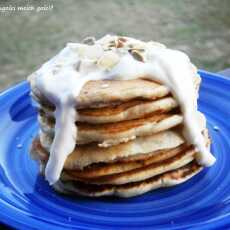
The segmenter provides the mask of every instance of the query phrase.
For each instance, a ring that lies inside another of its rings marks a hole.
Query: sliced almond
[[[117,39],[115,43],[116,43],[116,47],[115,45],[116,48],[120,48],[124,47],[124,44],[127,40],[124,38],[121,37]]]
[[[127,39],[123,37],[119,37],[118,40],[124,43],[128,40]]]
[[[118,63],[120,59],[118,55],[118,54],[114,53],[116,52],[110,51],[106,51],[100,58],[97,63],[97,65],[101,67],[106,69],[110,69]]]
[[[79,46],[78,51],[78,55],[79,53],[80,58],[85,59],[97,60],[102,56],[103,52],[103,48],[98,44],[94,44],[96,45],[88,46],[90,45],[85,45]]]
[[[120,40],[118,39],[116,43],[116,48],[120,48],[124,47],[124,43]]]
[[[136,59],[138,61],[144,62],[144,58],[141,54],[140,51],[135,50],[131,50],[130,52],[134,59]]]

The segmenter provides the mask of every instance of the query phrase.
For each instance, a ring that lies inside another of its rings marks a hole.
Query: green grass
[[[230,26],[230,20],[229,16],[230,0],[202,0],[198,1],[190,0],[115,0],[84,0],[55,0],[51,1],[21,0],[2,0],[0,6],[5,6],[10,4],[25,5],[29,2],[36,6],[49,2],[54,5],[54,9],[50,12],[43,13],[29,12],[0,13],[0,66],[1,70],[0,75],[0,90],[27,77],[32,72],[61,49],[62,49],[67,42],[81,41],[85,36],[93,35],[98,38],[107,33],[115,33],[119,35],[126,35],[135,37],[146,40],[156,40],[166,44],[167,46],[185,51],[196,65],[200,68],[212,71],[217,71],[230,66],[230,34],[229,30]]]

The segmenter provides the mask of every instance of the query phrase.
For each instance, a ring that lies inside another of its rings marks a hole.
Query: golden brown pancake
[[[125,157],[137,155],[146,154],[159,150],[173,148],[178,146],[185,142],[181,134],[178,130],[168,130],[150,136],[140,137],[126,143],[122,143],[118,145],[112,146],[108,148],[101,148],[96,144],[92,144],[76,146],[76,148],[68,157],[65,162],[65,168],[72,169],[81,169],[89,165],[94,163],[107,162],[111,162]],[[41,140],[41,145],[35,144],[39,141],[36,138],[33,145],[32,143],[31,154],[36,157],[36,152],[39,151],[44,153],[48,153],[48,149],[45,148]],[[49,148],[51,146],[46,146]]]
[[[91,178],[108,175],[124,172],[143,167],[154,163],[158,163],[173,157],[183,152],[183,153],[189,149],[191,149],[192,148],[186,145],[187,144],[183,144],[180,146],[175,148],[162,150],[147,154],[143,154],[141,159],[133,159],[133,157],[129,157],[118,160],[120,161],[109,163],[98,163],[90,165],[86,167],[82,170],[71,170],[65,169],[66,172],[70,171],[70,173],[72,173],[78,177],[85,178]],[[44,165],[47,161],[48,159],[48,155],[47,153],[43,154],[40,150],[35,153],[37,154],[36,159],[38,159],[43,162]]]
[[[152,81],[141,79],[136,79],[134,80],[125,80],[127,81],[119,80],[104,80],[90,81],[85,84],[82,89],[79,96],[75,99],[79,109],[84,108],[96,108],[103,107],[120,104],[134,99],[143,99],[154,100],[165,96],[169,94],[169,88]],[[43,95],[36,86],[32,75],[29,79],[31,87],[32,95],[36,101],[41,103],[52,107],[52,103]]]
[[[122,185],[97,185],[89,184],[81,182],[69,181],[63,182],[60,180],[55,184],[53,186],[56,191],[64,194],[76,196],[74,195],[80,195],[94,197],[104,196],[108,196],[131,197],[135,196],[163,187],[167,187],[176,185],[182,183],[186,181],[195,175],[202,170],[202,167],[198,165],[194,160],[192,162],[182,167],[175,170],[158,175],[143,181],[135,182]]]
[[[176,101],[171,97],[166,97],[151,101],[147,100],[134,100],[122,103],[122,104],[100,108],[82,109],[77,109],[78,113],[77,121],[85,122],[95,124],[112,123],[126,120],[130,120],[134,119],[141,118],[150,114],[156,113],[157,114],[167,112],[177,107],[178,105]],[[40,108],[41,113],[45,114],[48,116],[53,117],[54,108],[47,107],[46,105],[38,104]]]
[[[104,80],[90,81],[85,84],[76,100],[78,105],[78,109],[87,108],[99,108],[114,105],[118,105],[131,100],[136,99],[155,100],[166,96],[170,94],[170,90],[165,86],[153,81],[146,79],[143,75],[143,79],[125,80]],[[30,83],[31,89],[31,94],[35,100],[49,107],[53,107],[52,103],[43,95],[36,86],[35,79],[32,74],[28,79]],[[201,80],[199,76],[198,76],[194,78],[194,85],[197,91],[198,91]]]
[[[133,160],[128,157],[125,161],[123,160],[122,159],[114,163],[108,163],[104,164],[102,163],[97,164],[93,164],[87,167],[86,167],[82,170],[66,170],[66,171],[68,175],[68,171],[74,176],[82,178],[91,178],[108,175],[115,174],[132,170],[146,166],[154,163],[158,163],[173,157],[176,155],[189,149],[189,147],[184,144],[178,147],[167,150],[162,150],[158,151],[151,156],[148,156],[151,154],[144,154],[142,160]]]
[[[187,164],[193,160],[194,159],[195,151],[194,149],[190,149],[177,155],[173,157],[160,162],[142,166],[135,169],[124,172],[108,175],[92,178],[85,178],[79,177],[74,173],[75,172],[70,170],[66,171],[63,171],[62,175],[61,176],[61,180],[71,180],[82,181],[87,183],[96,184],[116,184],[114,185],[125,184],[127,183],[141,181],[168,171],[174,170]]]
[[[167,130],[182,123],[183,119],[181,115],[177,114],[167,113],[160,114],[154,114],[150,116],[139,119],[118,122],[114,123],[100,124],[90,124],[79,122],[76,124],[78,128],[77,135],[77,144],[84,144],[93,142],[97,142],[101,147],[106,147],[129,141],[141,136],[151,135],[155,133]],[[47,135],[47,138],[51,138],[50,142],[52,141],[54,134],[54,119],[46,116],[46,115],[40,112],[39,120],[41,129],[43,133]]]

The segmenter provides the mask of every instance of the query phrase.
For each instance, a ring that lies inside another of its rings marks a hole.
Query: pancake
[[[77,144],[83,144],[93,142],[98,142],[99,146],[106,147],[128,141],[134,139],[138,136],[142,136],[149,135],[162,131],[169,129],[182,123],[182,119],[181,115],[168,113],[164,114],[155,114],[151,116],[133,120],[101,125],[98,124],[96,125],[82,123],[78,123],[78,137]],[[38,118],[40,123],[40,138],[44,146],[48,151],[53,139],[54,125],[54,119],[46,116],[43,112]],[[206,125],[206,119],[202,113],[198,112],[197,115],[197,121],[202,129],[204,130]]]
[[[158,132],[162,131],[167,130],[182,123],[183,119],[181,115],[168,113],[161,114],[154,114],[148,117],[127,121],[123,121],[115,123],[101,124],[90,124],[77,122],[77,126],[78,128],[76,144],[84,144],[94,142],[98,142],[99,146],[106,147],[129,141],[141,136],[151,135]],[[54,126],[55,122],[53,118],[48,117],[44,114],[40,112],[40,116],[38,117],[41,129],[43,133],[47,134],[47,138],[51,138],[50,142],[52,142],[54,134]]]
[[[139,195],[159,188],[172,186],[183,183],[201,171],[202,167],[198,165],[195,161],[194,161],[182,167],[160,175],[150,178],[146,180],[127,184],[123,185],[94,185],[81,182],[69,181],[64,182],[60,180],[52,186],[58,192],[63,194],[77,196],[75,195],[80,195],[93,197],[106,196],[131,197]]]
[[[119,80],[104,80],[90,81],[86,83],[80,91],[80,95],[76,98],[76,102],[79,109],[84,108],[99,108],[108,106],[115,105],[135,99],[144,99],[153,100],[169,95],[169,91],[168,87],[152,81],[141,79],[137,79],[133,80],[125,80],[127,81]],[[30,83],[33,98],[40,103],[52,107],[52,103],[42,94],[36,86],[35,78],[32,74],[28,79]]]
[[[132,157],[129,157],[121,159],[116,162],[108,163],[98,163],[90,165],[86,167],[82,170],[76,170],[78,169],[70,170],[70,171],[74,176],[84,178],[91,178],[108,175],[124,172],[128,171],[155,163],[161,162],[177,155],[182,152],[184,152],[192,148],[184,144],[183,144],[178,147],[170,149],[160,150],[152,153],[146,154],[141,154],[142,158],[140,159],[136,159]],[[39,150],[35,153],[37,154],[36,159],[38,159],[42,162],[40,163],[45,165],[48,160],[48,154],[43,155],[39,155]],[[65,169],[65,170],[68,174],[69,169]]]
[[[159,113],[167,112],[177,107],[177,102],[171,97],[167,97],[159,99],[153,101],[145,100],[134,100],[122,103],[122,104],[101,108],[81,109],[77,109],[78,113],[77,121],[90,123],[95,124],[112,123],[126,120],[130,120],[140,118],[154,113],[158,114]],[[45,114],[51,117],[55,116],[54,115],[54,108],[46,106],[47,105],[37,104],[40,109],[41,113]]]
[[[72,180],[81,181],[92,184],[111,184],[116,185],[123,184],[145,180],[149,178],[163,173],[169,171],[179,168],[187,164],[193,160],[194,160],[195,151],[194,149],[190,149],[175,156],[166,160],[158,162],[159,163],[154,163],[132,170],[115,174],[102,176],[94,178],[85,178],[79,177],[74,173],[75,172],[70,170],[68,171],[63,171],[61,176],[61,180]]]
[[[91,123],[106,123],[117,122],[126,120],[130,120],[140,118],[146,116],[150,114],[157,114],[170,111],[178,106],[177,102],[171,97],[164,97],[166,98],[158,99],[153,101],[139,100],[126,102],[116,106],[97,109],[85,109],[79,110],[79,121],[81,121]]]
[[[65,162],[64,167],[70,169],[81,169],[93,163],[105,162],[109,162],[117,160],[120,158],[142,154],[147,154],[154,151],[165,149],[173,148],[178,146],[184,143],[184,139],[179,131],[180,130],[168,130],[150,136],[140,137],[126,143],[122,143],[118,145],[112,146],[108,148],[102,148],[93,143],[91,144],[79,146],[69,155]],[[51,146],[44,146],[44,140],[40,141],[37,137],[33,142],[31,149],[31,155],[36,157],[38,150],[42,154],[48,154],[48,150]]]
[[[204,140],[206,141],[206,145],[210,145],[205,117],[197,111],[197,101],[200,82],[196,67],[191,63],[189,57],[182,52],[168,49],[163,45],[152,42],[144,42],[126,37],[106,36],[99,40],[84,44],[74,43],[68,43],[62,51],[46,63],[28,78],[31,88],[31,95],[38,109],[39,132],[33,141],[30,153],[32,157],[39,162],[41,173],[54,189],[65,194],[80,194],[88,196],[114,195],[124,197],[131,197],[157,188],[175,185],[185,181],[197,173],[205,166],[210,166],[215,162],[215,158],[206,150]]]
[[[173,157],[178,154],[187,150],[189,147],[184,144],[180,146],[175,148],[164,150],[156,151],[158,152],[151,155],[153,156],[148,156],[151,154],[144,154],[142,160],[133,160],[128,158],[130,157],[127,157],[126,161],[122,161],[122,159],[117,162],[113,163],[101,164],[93,164],[88,167],[84,168],[84,170],[74,170],[70,171],[70,174],[77,177],[78,178],[91,178],[108,175],[115,174],[128,171],[146,166],[154,163],[161,162],[168,159]],[[65,170],[67,173],[68,175],[68,170]]]
[[[125,80],[104,80],[90,81],[86,83],[80,91],[80,95],[76,98],[76,102],[78,106],[78,109],[87,108],[100,108],[109,106],[114,105],[118,105],[131,100],[136,99],[140,99],[155,100],[166,96],[170,94],[169,88],[156,82],[148,80],[143,76],[143,79]],[[35,101],[52,108],[54,106],[39,90],[36,86],[35,77],[34,78],[35,73],[27,77],[31,87],[31,95]],[[197,75],[193,80],[197,93],[198,93],[201,78]]]
[[[140,155],[121,158],[117,161],[110,163],[98,163],[92,164],[86,167],[82,170],[78,170],[76,169],[72,170],[64,169],[68,174],[68,171],[78,178],[91,178],[120,173],[143,167],[155,163],[160,163],[175,156],[186,152],[193,149],[192,146],[188,146],[187,144],[183,144],[175,148],[161,150],[146,154],[142,154]],[[36,159],[40,160],[40,164],[43,165],[43,170],[48,159],[48,154],[37,151],[36,154]],[[206,147],[209,148],[210,146],[210,140],[207,135],[208,134],[207,129],[203,134],[206,141]],[[42,170],[41,173],[45,173]]]

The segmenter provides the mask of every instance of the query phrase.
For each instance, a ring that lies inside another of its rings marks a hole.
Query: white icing
[[[197,74],[187,55],[179,51],[168,49],[161,44],[152,42],[145,43],[128,37],[122,48],[112,48],[108,52],[108,44],[112,41],[117,41],[117,37],[108,35],[97,41],[95,45],[89,45],[74,43],[69,44],[56,56],[41,67],[35,74],[36,86],[56,107],[55,114],[56,119],[54,140],[51,146],[50,155],[45,171],[45,176],[50,184],[54,184],[59,178],[65,161],[69,154],[74,150],[76,142],[77,130],[75,123],[78,115],[76,110],[77,104],[77,98],[83,85],[89,80],[110,79],[125,80],[143,77],[160,82],[169,87],[173,95],[177,99],[184,117],[184,134],[188,142],[194,145],[197,149],[198,153],[196,159],[201,165],[208,166],[212,165],[215,161],[215,159],[205,146],[204,138],[201,133],[202,130],[197,121],[197,94],[195,90],[193,78]],[[144,62],[136,61],[128,51],[130,44],[137,49],[144,49],[143,56]]]

